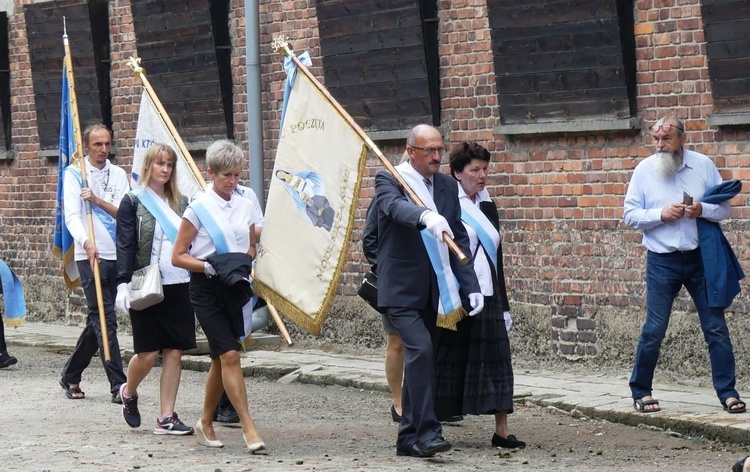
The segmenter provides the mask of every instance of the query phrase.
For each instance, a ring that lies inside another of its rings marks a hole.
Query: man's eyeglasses
[[[680,131],[680,132],[684,132],[684,128],[671,124],[661,124],[659,125],[654,125],[650,128],[652,133],[655,133],[661,131],[667,133],[669,133],[672,128],[674,128]]]
[[[412,148],[424,151],[425,153],[429,155],[436,154],[441,156],[445,153],[445,149],[444,147],[434,148],[425,148],[411,145]]]

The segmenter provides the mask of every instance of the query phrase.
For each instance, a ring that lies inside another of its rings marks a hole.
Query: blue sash
[[[154,198],[153,194],[144,187],[140,189],[134,190],[133,193],[153,216],[159,224],[162,230],[173,245],[175,243],[178,231],[178,228],[169,217],[166,212],[169,211],[179,219],[178,215],[162,201],[162,205]]]
[[[479,242],[482,246],[495,270],[495,274],[498,274],[497,267],[497,260],[498,254],[497,247],[485,227],[468,212],[462,208],[461,219],[475,230],[477,234]],[[491,224],[487,220],[487,224]]]
[[[211,213],[200,200],[196,200],[189,204],[207,231],[213,242],[217,252],[217,254],[224,254],[230,252],[228,243],[219,225],[213,217]]]
[[[433,237],[425,227],[420,233],[438,283],[439,299],[437,326],[455,330],[455,325],[466,314],[461,303],[458,281],[450,266],[450,257],[447,245]],[[429,209],[437,212],[436,205],[423,181],[423,177],[414,170],[409,163],[405,162],[396,167],[398,172]],[[407,195],[407,200],[411,201]]]
[[[438,242],[434,237],[427,229],[422,229],[420,234],[428,254],[431,264],[436,276],[438,286],[440,305],[440,314],[447,314],[461,308],[461,304],[460,299],[453,295],[457,290],[458,286],[458,282],[455,276],[452,272],[447,272]],[[446,267],[450,270],[450,265]]]
[[[116,240],[116,220],[103,209],[95,205],[89,205],[93,214],[96,215],[99,220],[103,225],[111,237],[114,244]],[[81,186],[83,185],[80,170],[73,166],[70,166],[66,169],[73,172]],[[84,162],[82,165],[86,165]]]

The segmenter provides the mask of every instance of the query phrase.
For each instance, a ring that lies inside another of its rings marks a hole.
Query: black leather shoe
[[[16,358],[6,352],[1,352],[0,355],[0,368],[6,368],[12,365],[14,365],[18,362]]]
[[[435,454],[440,452],[444,452],[450,450],[452,446],[450,442],[446,441],[442,436],[438,436],[433,439],[423,444],[419,445],[419,449],[426,455],[431,456]]]
[[[742,472],[746,461],[748,458],[748,456],[744,456],[739,459],[732,467],[732,472]]]
[[[213,420],[216,422],[224,424],[235,424],[241,422],[238,413],[232,408],[226,408],[222,409],[218,407],[215,412]]]
[[[419,448],[419,446],[415,443],[407,446],[397,446],[396,456],[422,457],[430,457],[434,454],[427,454]]]
[[[507,438],[503,438],[497,434],[493,434],[492,441],[492,446],[496,447],[509,448],[525,448],[526,443],[517,439],[514,435],[508,435]]]
[[[401,415],[398,414],[396,410],[394,405],[392,405],[390,410],[393,422],[395,422],[399,423],[401,420]]]

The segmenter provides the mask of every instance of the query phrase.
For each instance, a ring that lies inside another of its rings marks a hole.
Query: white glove
[[[446,232],[452,238],[454,237],[453,233],[446,219],[441,215],[433,211],[427,211],[421,215],[421,222],[425,225],[427,229],[437,240],[442,241],[443,239],[443,232]]]
[[[128,314],[130,306],[130,295],[127,283],[120,283],[117,287],[117,293],[116,297],[115,304],[116,309],[124,314]]]
[[[214,276],[217,274],[215,270],[211,264],[207,261],[205,261],[204,264],[204,272],[206,276]]]
[[[506,330],[508,332],[510,331],[512,326],[513,321],[512,323],[511,313],[507,311],[504,311],[503,314]]]
[[[484,307],[484,296],[480,293],[472,293],[468,295],[468,297],[471,308],[472,306],[472,310],[473,311],[469,312],[469,316],[473,316],[482,311]]]

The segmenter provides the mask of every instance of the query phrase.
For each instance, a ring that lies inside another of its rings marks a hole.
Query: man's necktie
[[[427,178],[423,178],[423,180],[429,192],[431,197],[433,197],[433,193],[432,182]]]

